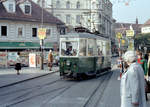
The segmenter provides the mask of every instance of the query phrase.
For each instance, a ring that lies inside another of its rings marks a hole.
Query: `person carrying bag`
[[[16,59],[15,70],[17,71],[17,75],[21,74],[20,73],[19,71],[21,70],[21,64],[20,57],[20,53],[18,51],[17,55],[17,59],[16,57],[17,61]]]

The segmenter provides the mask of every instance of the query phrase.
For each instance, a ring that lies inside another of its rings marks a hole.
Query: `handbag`
[[[145,80],[146,83],[145,90],[146,93],[150,93],[150,81]]]

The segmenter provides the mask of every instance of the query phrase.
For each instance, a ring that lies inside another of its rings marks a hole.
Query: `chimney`
[[[138,18],[136,16],[136,24],[138,24]]]

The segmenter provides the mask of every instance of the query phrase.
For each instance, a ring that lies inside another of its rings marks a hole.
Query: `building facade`
[[[141,27],[141,33],[143,34],[150,33],[150,19],[146,21]]]
[[[65,23],[65,24],[71,28],[74,28],[82,26],[83,27],[87,28],[91,31],[93,32],[97,31],[101,34],[105,35],[106,37],[110,37],[112,34],[112,3],[108,0],[43,0],[45,8],[55,16]],[[42,0],[38,0],[38,2],[41,6],[42,3]]]
[[[141,33],[141,24],[138,23],[138,21],[137,17],[135,23],[114,23],[113,27],[114,33],[115,31],[115,36],[118,32],[122,34],[122,38],[120,40],[120,45],[122,50],[127,50],[127,49],[130,45],[131,44],[130,41],[131,38],[126,36],[126,31],[128,30],[132,30],[130,29],[134,30],[134,37],[133,37],[134,39],[136,35]],[[116,46],[119,47],[119,40],[120,39],[116,38]]]
[[[38,35],[38,28],[42,28],[40,27],[46,28],[46,38],[44,41],[44,47],[47,48],[52,48],[54,43],[57,43],[59,38],[59,25],[63,25],[63,23],[58,19],[52,15],[48,12],[44,10],[38,5],[30,0],[1,0],[0,3],[0,49],[33,49],[40,48],[40,41]],[[42,19],[42,11],[44,16]]]

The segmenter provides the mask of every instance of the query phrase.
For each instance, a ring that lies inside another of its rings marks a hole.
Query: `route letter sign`
[[[126,30],[126,36],[129,37],[133,37],[134,35],[134,30]]]
[[[44,28],[39,28],[38,31],[38,37],[41,39],[45,39],[46,35],[46,29]]]
[[[116,36],[118,39],[122,38],[122,35],[119,31],[116,35]]]

